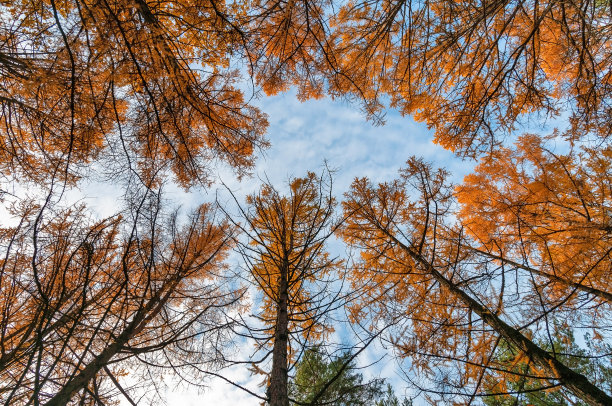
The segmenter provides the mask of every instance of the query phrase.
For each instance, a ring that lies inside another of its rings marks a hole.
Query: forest
[[[2,0],[0,30],[0,403],[6,405],[164,405],[167,386],[180,385],[196,394],[217,389],[212,380],[245,394],[256,404],[275,406],[372,405],[612,405],[612,0]],[[405,156],[393,179],[381,180],[356,169],[349,188],[338,190],[336,163],[322,156],[304,173],[295,174],[287,161],[284,184],[256,175],[256,166],[275,143],[269,130],[273,112],[263,110],[257,100],[293,92],[302,103],[324,99],[356,108],[371,132],[380,131],[390,111],[427,126],[435,144],[475,168],[463,177],[420,156]],[[393,380],[370,376],[363,356],[374,346],[385,349],[398,368]],[[116,191],[112,215],[100,215],[81,194],[85,184]],[[237,369],[260,383],[255,389],[234,377]],[[198,204],[184,206],[172,198],[174,189]],[[220,181],[219,171],[231,172],[232,185]],[[243,184],[255,191],[242,194],[234,186]]]

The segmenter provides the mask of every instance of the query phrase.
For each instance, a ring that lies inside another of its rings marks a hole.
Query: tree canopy
[[[281,37],[264,43],[261,68],[257,72],[270,94],[285,89],[288,83],[297,85],[304,97],[318,97],[326,90],[335,97],[348,96],[361,100],[368,114],[375,115],[383,109],[387,100],[389,105],[435,129],[435,142],[460,154],[474,156],[489,151],[531,117],[536,116],[539,121],[569,115],[566,136],[575,141],[591,134],[606,141],[610,137],[611,83],[610,2],[596,0],[566,1],[537,1],[531,0],[497,1],[471,0],[458,2],[451,0],[421,1],[353,1],[334,3],[303,0],[274,3],[275,15],[283,16],[278,25],[261,27],[266,39],[276,35]]]
[[[266,144],[263,136],[267,123],[265,115],[245,101],[243,93],[234,86],[238,75],[227,66],[232,52],[240,41],[240,33],[231,22],[246,11],[240,5],[209,2],[199,4],[177,1],[163,3],[111,1],[78,1],[16,1],[2,4],[3,23],[0,33],[0,68],[2,73],[1,98],[2,131],[0,141],[2,173],[42,182],[52,174],[71,181],[82,173],[77,169],[99,158],[110,149],[114,158],[123,157],[121,169],[133,171],[149,183],[156,179],[161,171],[172,169],[179,183],[185,186],[210,180],[211,160],[224,160],[241,173],[253,166],[253,150]]]
[[[360,250],[361,259],[354,268],[351,280],[353,288],[365,291],[363,297],[351,310],[354,319],[372,319],[373,329],[383,320],[399,325],[391,339],[400,356],[410,357],[413,369],[437,386],[433,393],[469,399],[484,396],[482,385],[493,374],[510,380],[516,372],[495,361],[502,340],[523,357],[530,360],[529,378],[564,386],[577,397],[590,404],[605,404],[611,401],[610,396],[594,385],[584,376],[568,367],[554,351],[550,352],[534,343],[530,326],[544,334],[550,334],[550,322],[556,318],[566,318],[605,334],[606,322],[599,324],[600,316],[609,312],[607,291],[591,287],[585,280],[594,265],[573,264],[572,270],[581,276],[561,277],[560,270],[536,266],[540,256],[553,256],[548,250],[542,254],[526,249],[521,250],[523,261],[508,261],[505,256],[476,248],[464,224],[453,221],[454,193],[447,181],[445,171],[435,170],[421,160],[411,159],[396,181],[374,185],[367,179],[356,179],[343,204],[347,220],[341,232],[347,243]],[[519,235],[523,243],[553,244],[560,232],[530,238],[528,229]],[[609,272],[611,259],[609,251],[590,258],[597,265],[602,263]],[[584,185],[587,189],[597,188],[598,183]],[[558,190],[571,196],[572,189]],[[550,290],[560,285],[562,290],[554,293]],[[548,205],[551,200],[540,200],[539,204]],[[504,229],[512,224],[500,222]]]
[[[241,211],[246,224],[241,226],[248,240],[238,245],[250,277],[259,294],[263,296],[259,318],[263,325],[263,331],[249,329],[252,336],[264,346],[272,347],[272,367],[269,377],[269,402],[271,406],[288,406],[288,383],[290,366],[297,352],[301,352],[307,343],[324,338],[334,328],[325,322],[329,312],[342,306],[342,299],[330,285],[339,278],[342,262],[331,257],[326,250],[326,241],[333,234],[335,200],[332,194],[331,175],[327,172],[319,177],[312,172],[303,178],[296,178],[288,181],[289,193],[283,196],[272,184],[264,184],[258,193],[247,196],[247,207]]]
[[[288,406],[291,396],[303,403],[369,403],[382,394],[382,381],[361,384],[361,374],[349,374],[354,358],[376,339],[382,339],[402,368],[408,385],[429,402],[503,404],[507,402],[612,404],[609,382],[612,249],[612,2],[601,0],[362,0],[198,1],[182,0],[14,0],[0,2],[0,210],[7,215],[0,225],[0,401],[6,404],[112,404],[121,398],[132,404],[156,401],[166,372],[185,384],[203,386],[206,377],[219,376],[271,405]],[[274,95],[295,87],[299,99],[341,97],[361,105],[366,116],[381,124],[389,108],[431,127],[436,144],[478,164],[461,182],[450,183],[451,174],[413,156],[395,180],[368,179],[359,172],[343,199],[341,217],[334,212],[342,197],[333,193],[331,171],[289,179],[286,192],[266,180],[243,204],[235,194],[239,214],[205,194],[189,195],[201,200],[187,215],[167,198],[167,185],[209,192],[224,167],[243,182],[253,172],[258,152],[266,148],[267,116],[253,99],[261,94]],[[70,198],[86,182],[107,183],[121,194],[113,215],[102,218],[84,203],[72,204]],[[361,345],[328,362],[322,359],[336,326],[350,324]],[[227,365],[248,366],[265,376],[266,393],[256,393],[222,375]],[[227,353],[244,340],[253,340],[256,354],[238,361]],[[327,242],[337,237],[348,253],[330,253]],[[380,405],[400,403],[389,391]],[[230,266],[227,259],[239,256],[241,263]],[[537,131],[552,124],[549,136]]]

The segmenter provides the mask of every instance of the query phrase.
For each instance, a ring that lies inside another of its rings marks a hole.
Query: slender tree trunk
[[[160,312],[170,296],[169,291],[171,293],[180,280],[179,276],[177,275],[153,297],[135,314],[132,320],[119,336],[111,343],[97,356],[75,376],[66,383],[59,392],[52,397],[44,406],[62,406],[68,403],[74,394],[86,387],[89,383],[104,367],[108,366],[109,361],[124,348],[131,338],[140,332],[152,318]]]
[[[585,376],[569,368],[561,362],[526,337],[518,330],[510,326],[449,280],[421,255],[410,247],[404,244],[389,232],[383,229],[385,233],[419,264],[425,267],[426,271],[439,283],[471,310],[478,315],[501,336],[532,359],[538,365],[556,379],[576,396],[591,405],[612,406],[612,397],[608,395],[589,381]]]
[[[281,271],[279,290],[279,298],[277,318],[274,340],[272,370],[270,379],[269,396],[269,402],[270,406],[289,406],[287,385],[288,387],[288,363],[287,359],[288,345],[288,291],[287,270],[286,268]]]

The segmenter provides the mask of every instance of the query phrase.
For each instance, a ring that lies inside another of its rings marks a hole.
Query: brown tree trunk
[[[279,289],[279,296],[278,309],[274,340],[272,368],[270,379],[269,396],[269,402],[270,406],[289,406],[287,385],[288,387],[288,353],[288,291],[287,268],[281,270]]]
[[[502,337],[528,356],[538,365],[556,379],[576,396],[590,405],[612,405],[612,397],[608,395],[589,381],[585,376],[569,368],[565,365],[526,337],[518,330],[512,327],[491,312],[439,272],[435,267],[412,248],[404,244],[386,230],[381,230],[386,234],[420,265],[424,266],[427,272],[439,283],[471,310],[478,315]]]
[[[159,313],[170,297],[170,293],[180,280],[178,275],[172,279],[137,312],[130,323],[116,339],[111,343],[97,356],[75,376],[66,383],[59,392],[52,397],[44,406],[62,406],[67,404],[71,399],[74,394],[86,387],[89,383],[104,367],[108,366],[109,361],[122,350],[132,337],[139,333],[155,315]]]

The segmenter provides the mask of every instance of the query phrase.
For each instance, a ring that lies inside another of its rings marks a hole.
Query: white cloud
[[[473,168],[474,162],[461,160],[432,142],[433,134],[425,126],[395,112],[388,112],[385,126],[375,126],[365,120],[357,107],[335,102],[329,99],[307,101],[303,103],[297,100],[293,91],[279,96],[263,98],[257,102],[269,116],[270,126],[267,134],[272,146],[260,156],[252,178],[238,182],[227,168],[220,170],[220,177],[243,203],[246,194],[255,192],[261,184],[260,179],[268,179],[280,190],[285,189],[287,181],[291,176],[302,176],[308,171],[320,172],[324,161],[328,161],[330,167],[339,169],[334,178],[334,186],[338,198],[347,190],[355,177],[369,176],[375,183],[392,180],[408,158],[413,155],[420,156],[438,166],[446,167],[452,172],[454,181],[458,181]],[[204,393],[174,392],[169,394],[168,400],[171,405],[211,404],[217,406],[234,405],[259,405],[259,400],[215,377],[210,382],[210,389]],[[403,394],[403,383],[396,372],[396,362],[379,343],[375,343],[358,358],[358,364],[366,368],[362,372],[366,378],[383,377],[395,386],[398,394]],[[233,368],[227,377],[245,383],[257,393],[263,394],[263,389],[256,386],[261,377],[250,377],[246,368]],[[342,254],[340,243],[334,242],[338,254]],[[221,195],[228,199],[227,193],[220,191]],[[349,334],[347,330],[336,333]]]

